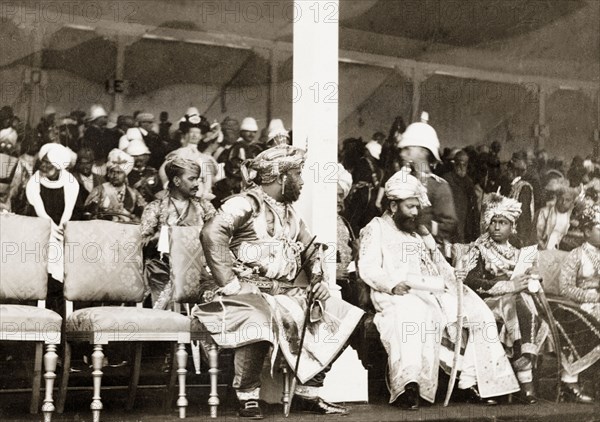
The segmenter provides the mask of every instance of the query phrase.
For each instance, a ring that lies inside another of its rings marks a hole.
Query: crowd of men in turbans
[[[130,115],[108,114],[103,105],[92,105],[88,114],[79,110],[62,115],[52,105],[46,108],[38,124],[34,128],[24,124],[8,105],[0,109],[0,208],[19,214],[32,214],[32,209],[25,196],[26,183],[38,168],[40,148],[47,144],[58,144],[66,147],[69,156],[65,164],[81,188],[76,203],[72,219],[78,220],[98,217],[123,221],[139,221],[144,204],[155,199],[168,183],[164,170],[165,161],[175,155],[198,161],[202,168],[202,188],[199,194],[209,199],[217,208],[223,199],[242,190],[242,178],[239,171],[240,163],[255,156],[276,142],[291,143],[291,134],[279,119],[275,119],[260,131],[256,119],[249,117],[239,120],[228,116],[221,123],[209,121],[193,106],[174,124],[170,122],[168,112],[161,112],[158,120],[149,112],[137,111]],[[90,197],[93,190],[103,185],[111,191],[109,170],[120,162],[127,173],[127,204],[110,203],[106,208],[100,198],[106,189],[98,190]]]

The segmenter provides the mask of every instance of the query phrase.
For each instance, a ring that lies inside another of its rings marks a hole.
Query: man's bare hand
[[[404,282],[399,282],[392,290],[392,294],[397,295],[404,295],[410,292],[410,287]]]
[[[512,280],[515,292],[520,292],[526,290],[528,287],[529,280],[529,276],[527,274],[523,274],[516,277]]]
[[[315,284],[312,291],[313,291],[315,301],[316,300],[325,301],[331,297],[330,293],[328,288],[326,284],[322,282],[318,282],[320,283]]]

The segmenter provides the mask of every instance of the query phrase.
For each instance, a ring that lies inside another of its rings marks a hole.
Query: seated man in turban
[[[212,189],[215,182],[222,177],[220,168],[216,161],[212,156],[212,152],[217,148],[222,139],[222,135],[219,123],[210,124],[204,116],[200,116],[195,114],[184,116],[179,125],[179,130],[183,134],[182,143],[183,146],[173,151],[166,156],[166,161],[174,156],[196,161],[202,170],[199,189],[196,196],[213,199]],[[164,170],[165,164],[163,163],[159,170],[159,175],[163,185],[166,188],[168,181]]]
[[[167,238],[161,239],[161,237],[168,236],[168,231],[162,229],[172,226],[197,226],[202,227],[216,212],[213,206],[207,199],[196,197],[201,171],[200,167],[196,162],[175,156],[165,162],[165,171],[169,181],[168,192],[161,198],[149,203],[142,214],[141,223],[142,240],[145,246],[144,252],[146,277],[152,296],[153,309],[168,309],[171,305],[173,293],[173,285],[170,278],[170,267],[169,254],[165,247],[168,243]]]
[[[390,178],[385,186],[385,195],[388,203],[384,215],[373,219],[361,232],[358,268],[360,276],[371,288],[371,299],[377,313],[374,320],[388,355],[388,387],[390,391],[390,402],[412,410],[419,408],[419,397],[430,402],[434,401],[438,384],[438,369],[449,371],[453,364],[453,351],[455,347],[457,324],[457,284],[454,271],[436,247],[435,241],[424,225],[418,225],[420,209],[429,205],[426,190],[419,180],[410,173],[410,167],[405,167]],[[493,397],[518,391],[518,385],[509,362],[498,340],[494,316],[484,302],[470,289],[464,288],[463,313],[468,336],[463,357],[459,362],[460,375],[458,384],[464,399],[485,404],[495,404]]]
[[[220,295],[218,300],[196,306],[193,312],[213,335],[213,339],[220,347],[236,347],[233,384],[241,404],[239,416],[250,418],[262,418],[262,412],[258,404],[262,366],[272,344],[275,358],[278,348],[292,370],[296,367],[296,360],[300,358],[297,376],[300,384],[296,387],[292,410],[310,411],[322,414],[344,414],[348,411],[340,406],[325,402],[318,395],[318,388],[323,385],[326,370],[341,352],[364,312],[340,299],[330,297],[326,275],[322,268],[324,258],[323,246],[311,242],[311,235],[292,205],[299,197],[303,184],[301,173],[305,157],[305,151],[289,145],[280,145],[265,151],[242,167],[242,173],[251,188],[224,202],[216,216],[204,225],[201,239],[207,261],[217,285],[203,295],[208,299],[215,294]],[[301,348],[300,342],[306,310],[309,303],[308,292],[314,297],[310,321],[306,325],[307,334]],[[304,268],[309,272],[311,283],[309,288],[300,287],[294,283],[299,272]]]
[[[600,359],[600,204],[594,204],[592,198],[586,197],[581,209],[577,209],[576,216],[584,236],[584,243],[570,252],[561,266],[559,281],[561,297],[549,300],[553,315],[560,328],[563,370],[561,374],[563,400],[581,403],[592,403],[594,398],[584,393],[579,384],[579,375],[590,367],[590,372],[595,371],[591,376],[598,375],[598,367],[597,363]],[[599,391],[600,383],[596,377],[596,391]],[[570,302],[563,300],[568,298]]]
[[[479,294],[493,311],[500,326],[500,338],[509,356],[522,388],[523,395],[522,400],[531,405],[537,401],[533,383],[533,375],[532,370],[537,356],[549,332],[548,324],[540,317],[533,297],[528,290],[529,280],[536,271],[537,261],[537,245],[518,249],[509,242],[509,238],[515,231],[516,224],[521,214],[521,204],[515,200],[496,194],[489,194],[484,200],[482,209],[481,236],[475,241],[473,249],[469,253],[465,283]]]
[[[141,215],[146,203],[141,194],[136,190],[128,186],[127,181],[127,175],[132,171],[134,164],[134,158],[123,151],[118,149],[114,149],[108,154],[107,167],[107,177],[108,181],[94,188],[90,193],[84,205],[87,212],[91,213],[92,218],[106,219],[118,222],[139,222]]]

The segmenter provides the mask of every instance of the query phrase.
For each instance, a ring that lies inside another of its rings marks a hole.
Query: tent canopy
[[[583,139],[590,138],[589,132],[598,125],[596,118],[599,108],[595,97],[600,77],[600,2],[593,0],[489,0],[482,1],[438,0],[342,0],[338,11],[325,1],[313,9],[316,18],[335,23],[339,15],[340,44],[339,109],[340,136],[370,136],[376,129],[385,131],[396,115],[403,115],[407,121],[414,115],[411,102],[414,91],[411,70],[403,67],[406,61],[434,66],[451,66],[512,77],[502,82],[427,70],[422,87],[420,108],[429,110],[446,144],[455,145],[501,138],[510,146],[530,136],[539,113],[537,96],[519,80],[520,76],[562,81],[580,81],[593,87],[591,92],[565,94],[551,90],[548,97],[548,123],[553,134],[577,133]],[[185,86],[209,86],[217,89],[207,97],[207,113],[227,112],[226,97],[221,93],[221,109],[216,104],[220,92],[258,86],[262,91],[256,103],[234,109],[237,113],[249,113],[254,108],[268,107],[267,95],[272,75],[284,93],[273,107],[287,122],[291,120],[292,43],[294,8],[293,0],[270,2],[171,0],[149,0],[141,3],[102,1],[66,11],[55,1],[43,1],[9,10],[0,30],[0,73],[16,78],[17,69],[39,65],[42,69],[70,75],[97,86],[97,97],[102,98],[104,82],[116,76],[118,50],[116,33],[124,34],[126,41],[122,79],[127,81],[126,99],[154,100],[150,107],[171,103],[176,111],[188,105],[174,102],[194,102],[194,94]],[[551,114],[569,106],[569,123]],[[36,37],[42,33],[42,52],[36,51]],[[269,62],[274,50],[278,52],[275,63]],[[385,58],[386,65],[380,66],[379,58]],[[464,93],[459,99],[452,92]]]

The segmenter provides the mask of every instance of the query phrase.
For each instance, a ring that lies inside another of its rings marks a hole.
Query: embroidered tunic
[[[532,368],[532,364],[525,354],[537,355],[549,333],[549,328],[546,322],[540,318],[532,295],[527,291],[516,292],[514,288],[513,277],[523,274],[530,268],[535,267],[537,260],[537,246],[518,249],[508,243],[504,245],[499,245],[486,233],[475,242],[475,246],[471,252],[471,262],[468,266],[470,271],[464,282],[479,294],[493,311],[497,321],[501,324],[500,337],[509,357],[513,359],[513,364],[517,372],[528,373]]]
[[[292,206],[276,202],[258,186],[227,200],[214,218],[205,225],[201,235],[201,240],[207,261],[217,286],[225,286],[237,277],[240,281],[255,284],[262,293],[225,296],[219,296],[213,301],[196,306],[192,312],[208,330],[217,344],[222,347],[235,347],[265,341],[270,342],[275,348],[271,357],[276,356],[279,348],[290,367],[295,367],[307,304],[306,290],[295,283],[302,262],[310,256],[315,245],[306,250],[312,238],[307,228]],[[362,310],[334,297],[314,307],[308,329],[311,335],[306,335],[302,350],[298,376],[300,382],[304,383],[323,371],[338,356],[363,314]],[[310,270],[322,265],[324,258],[318,251],[312,257],[306,267]],[[261,327],[257,330],[248,330],[248,327]]]
[[[580,304],[581,308],[593,316],[600,322],[600,251],[586,241],[583,245],[570,252],[562,267],[560,275],[560,290],[562,295]]]
[[[135,221],[141,216],[143,209],[147,204],[140,193],[134,189],[126,185],[116,188],[109,182],[106,182],[94,188],[86,200],[84,206],[95,214],[100,214],[107,213],[116,215],[111,215],[112,221],[126,222]]]

